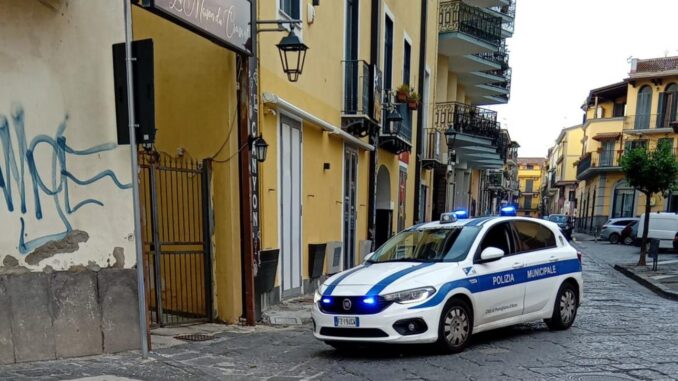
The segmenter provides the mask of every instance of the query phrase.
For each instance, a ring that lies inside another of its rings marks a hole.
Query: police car
[[[396,235],[368,257],[363,264],[330,277],[315,294],[312,315],[314,337],[336,348],[345,348],[357,342],[410,343],[436,343],[445,351],[455,353],[464,350],[473,334],[501,327],[543,319],[552,330],[565,330],[573,324],[583,293],[581,254],[571,247],[556,224],[547,221],[520,217],[493,217],[457,220],[454,213],[441,215],[441,221],[414,226]]]

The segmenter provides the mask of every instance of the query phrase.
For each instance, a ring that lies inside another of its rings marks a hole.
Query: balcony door
[[[358,112],[358,99],[359,73],[360,67],[358,62],[359,20],[359,7],[358,0],[346,0],[346,16],[345,33],[344,37],[345,43],[344,85],[345,111],[352,113]]]
[[[357,189],[358,153],[354,148],[346,147],[344,157],[344,216],[343,220],[344,262],[344,269],[352,268],[355,264],[356,232],[357,209],[356,205]]]
[[[637,99],[636,114],[635,118],[634,129],[648,129],[650,122],[650,117],[652,98],[652,90],[650,86],[643,86],[638,93]]]
[[[601,146],[600,163],[600,167],[605,167],[612,166],[614,162],[614,154],[615,140],[607,140],[602,142]]]
[[[673,83],[668,85],[665,92],[659,94],[658,106],[657,128],[670,128],[670,123],[678,119],[678,85]]]

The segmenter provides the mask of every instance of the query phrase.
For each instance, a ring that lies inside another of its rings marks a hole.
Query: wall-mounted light
[[[250,149],[254,158],[259,162],[263,162],[266,160],[268,144],[261,135],[257,137],[250,137]]]

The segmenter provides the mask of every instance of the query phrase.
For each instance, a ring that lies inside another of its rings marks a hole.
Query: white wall
[[[135,265],[132,196],[128,146],[116,146],[116,133],[111,44],[124,41],[123,2],[106,0],[2,0],[0,7],[0,174],[11,186],[0,187],[0,270],[17,264],[33,271],[41,271],[48,265],[57,270],[65,270],[77,265],[95,264],[106,267],[116,262],[112,254],[117,246],[124,251],[124,268]],[[36,264],[28,265],[25,261],[35,249],[49,257]],[[19,131],[24,128],[27,151],[22,147]],[[3,126],[5,139],[11,141],[11,150],[2,146]],[[35,168],[31,168],[31,145],[34,149]],[[69,174],[86,183],[81,186],[71,179]],[[59,136],[63,136],[66,148],[58,145]],[[22,212],[22,198],[26,200]],[[20,187],[22,175],[24,190]],[[44,182],[45,190],[38,184]]]

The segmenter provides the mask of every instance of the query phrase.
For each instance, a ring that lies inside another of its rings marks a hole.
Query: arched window
[[[637,98],[636,113],[634,129],[649,129],[650,116],[652,99],[652,91],[651,87],[646,85],[639,90]]]
[[[620,181],[615,186],[613,193],[613,202],[611,218],[634,217],[635,209],[635,190],[625,181]]]
[[[678,119],[678,85],[675,83],[671,83],[665,88],[665,92],[659,94],[658,108],[657,113],[657,128],[666,128],[670,127],[670,123]]]

